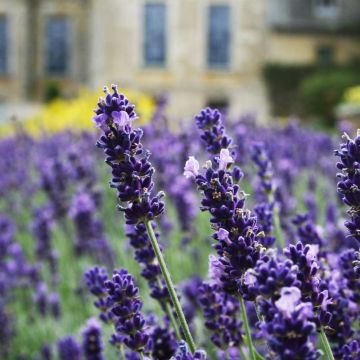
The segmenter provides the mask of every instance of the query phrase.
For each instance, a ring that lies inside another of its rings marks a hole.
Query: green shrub
[[[321,70],[306,78],[302,83],[300,88],[301,98],[305,112],[319,118],[326,126],[333,126],[335,121],[334,110],[336,106],[340,103],[346,89],[359,83],[360,81],[360,71],[355,72],[352,68],[345,68],[343,69],[335,69]]]
[[[316,70],[315,66],[309,65],[305,66],[299,65],[289,65],[271,63],[264,65],[263,72],[263,76],[267,89],[268,96],[271,104],[272,114],[280,116],[287,116],[291,114],[302,114],[303,112],[299,91],[300,86],[303,79],[312,74]]]

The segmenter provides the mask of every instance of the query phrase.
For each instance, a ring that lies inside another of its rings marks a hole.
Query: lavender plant
[[[151,222],[153,220],[164,212],[164,204],[161,199],[164,193],[153,194],[152,190],[154,186],[152,178],[154,171],[149,160],[150,154],[142,148],[141,139],[143,134],[140,129],[132,129],[131,124],[137,117],[133,107],[125,97],[117,92],[116,86],[112,86],[113,94],[109,93],[107,88],[104,89],[106,95],[104,100],[99,101],[94,122],[104,133],[97,142],[97,146],[103,149],[106,155],[106,162],[112,169],[113,176],[111,186],[117,189],[117,195],[121,204],[118,209],[124,213],[127,224],[145,224],[150,241],[158,261],[185,337],[192,353],[195,351],[195,345],[184,315],[168,270],[154,232]]]

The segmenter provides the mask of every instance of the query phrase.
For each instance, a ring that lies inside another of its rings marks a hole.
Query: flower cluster
[[[221,149],[227,149],[231,145],[232,139],[225,134],[225,129],[222,123],[222,116],[220,112],[216,109],[206,108],[201,111],[195,118],[195,122],[198,128],[202,131],[201,138],[206,145],[206,150],[211,154],[216,155],[220,153]]]
[[[274,306],[272,319],[263,324],[262,329],[268,341],[270,348],[276,355],[275,359],[290,360],[315,360],[321,355],[315,348],[310,338],[315,334],[315,325],[309,320],[313,317],[311,304],[301,302],[301,293],[299,289],[295,287],[283,287],[280,298],[275,302]]]
[[[58,351],[59,359],[62,360],[80,360],[81,358],[81,348],[80,346],[73,337],[69,336],[58,341]]]
[[[218,284],[211,284],[203,283],[199,290],[199,301],[204,313],[205,321],[205,325],[212,333],[211,338],[212,342],[219,348],[225,350],[232,347],[237,347],[242,343],[241,324],[237,319],[239,312],[239,305],[237,299],[225,293]]]
[[[119,209],[125,213],[126,221],[129,225],[154,219],[164,211],[164,204],[161,200],[162,194],[152,195],[154,184],[152,178],[154,171],[149,160],[150,154],[142,148],[141,140],[143,133],[141,129],[132,129],[131,122],[136,118],[136,114],[134,110],[134,105],[130,104],[124,95],[118,93],[117,88],[114,84],[112,87],[113,93],[109,93],[107,88],[104,89],[106,95],[104,99],[101,99],[95,112],[94,122],[104,133],[97,142],[97,146],[103,149],[106,156],[106,162],[112,169],[112,181],[111,186],[117,189],[117,194],[120,201],[125,206],[119,206]]]
[[[82,333],[83,337],[83,345],[82,343],[84,358],[90,360],[105,360],[103,353],[103,347],[101,337],[101,328],[99,324],[96,319],[90,318],[87,323]]]
[[[211,217],[210,221],[217,232],[213,235],[216,241],[215,248],[219,256],[223,269],[221,280],[224,287],[230,293],[241,292],[241,284],[243,280],[243,275],[247,269],[252,268],[260,257],[264,233],[258,230],[256,219],[249,210],[244,209],[245,196],[237,183],[242,177],[239,167],[230,168],[234,160],[228,149],[222,147],[225,143],[228,147],[231,141],[226,135],[220,117],[216,115],[214,123],[214,112],[209,110],[201,113],[196,119],[199,128],[204,132],[202,138],[210,148],[209,152],[217,154],[218,147],[213,147],[214,139],[218,138],[220,132],[223,140],[217,144],[220,148],[218,155],[214,157],[213,162],[207,163],[207,169],[203,176],[199,171],[199,164],[194,157],[190,157],[184,167],[184,175],[188,177],[194,177],[197,185],[203,196],[201,210],[210,212]]]
[[[345,204],[350,207],[349,213],[350,219],[344,223],[351,235],[360,242],[360,212],[359,214],[360,201],[360,133],[352,140],[347,134],[344,134],[345,143],[340,144],[340,149],[335,151],[335,155],[341,159],[337,164],[337,168],[342,172],[337,175],[340,179],[337,185],[337,190]]]

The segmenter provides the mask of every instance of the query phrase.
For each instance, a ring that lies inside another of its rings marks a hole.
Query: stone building
[[[232,114],[255,110],[261,119],[265,119],[268,112],[266,93],[261,77],[262,66],[266,61],[303,63],[316,61],[320,57],[335,57],[339,60],[348,59],[358,51],[358,41],[344,31],[349,19],[351,23],[359,19],[359,0],[0,0],[0,103],[18,100],[41,100],[56,81],[63,96],[73,96],[82,85],[98,90],[103,84],[117,83],[123,87],[144,91],[156,96],[167,91],[171,99],[171,111],[174,116],[190,116],[206,105],[227,106]]]
[[[355,0],[270,0],[267,12],[267,22],[269,30],[267,34],[267,51],[266,60],[279,63],[304,65],[316,62],[325,63],[341,63],[360,56],[360,2]]]

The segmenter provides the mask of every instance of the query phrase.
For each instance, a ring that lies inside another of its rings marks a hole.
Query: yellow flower
[[[36,137],[45,134],[50,134],[69,129],[73,131],[78,131],[95,129],[93,122],[91,120],[94,115],[93,108],[99,97],[104,94],[95,94],[85,90],[81,90],[79,97],[67,100],[63,99],[57,99],[44,106],[40,112],[34,116],[23,121],[22,122],[23,129],[29,134]],[[130,100],[136,104],[136,111],[139,116],[141,125],[148,122],[152,116],[155,106],[153,99],[146,95],[141,93],[130,91],[119,90],[120,92],[125,93]],[[0,137],[11,135],[15,132],[15,126],[11,123],[7,123],[0,126]]]

